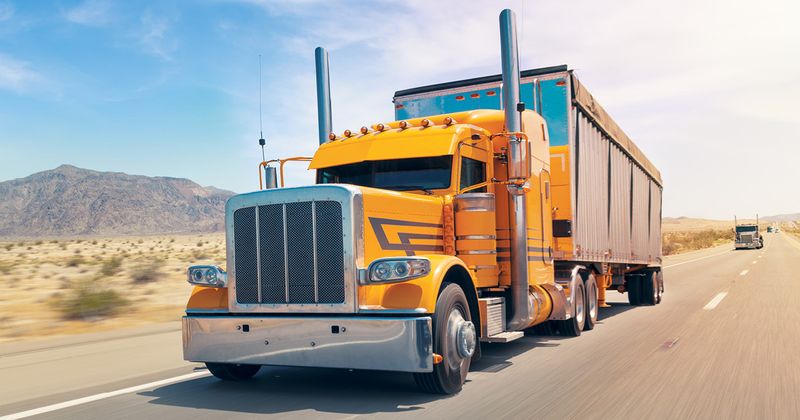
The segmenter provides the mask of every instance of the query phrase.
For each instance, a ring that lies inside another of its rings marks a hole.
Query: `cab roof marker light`
[[[432,122],[428,119],[422,119],[420,123],[423,128],[426,128],[432,125]]]
[[[334,133],[329,133],[328,138],[331,141],[335,141],[337,138],[336,134]]]
[[[389,128],[391,128],[382,123],[378,123],[373,126],[373,128],[375,131],[382,132]]]
[[[343,132],[343,136],[349,138],[350,136],[351,138],[353,134],[352,134],[351,130],[347,129]]]
[[[361,134],[362,134],[366,135],[369,131],[369,128],[365,126],[362,126],[360,129]]]
[[[406,121],[400,121],[398,124],[399,128],[401,129],[405,129],[409,127],[410,126],[408,122]]]
[[[453,124],[456,124],[456,122],[452,117],[448,116],[449,117],[445,117],[443,121],[444,125],[449,126]]]

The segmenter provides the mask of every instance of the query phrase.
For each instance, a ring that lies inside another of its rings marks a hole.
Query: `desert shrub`
[[[13,267],[14,266],[10,263],[6,262],[0,262],[0,273],[5,274],[3,275],[8,274],[12,271]]]
[[[7,250],[5,251],[9,251],[13,249],[14,245],[13,243],[7,243],[9,244],[5,244],[4,247]]]
[[[196,245],[198,247],[202,247],[203,245],[203,241],[198,241]]]
[[[94,240],[90,243],[93,245],[97,245],[98,241],[96,240]]]
[[[118,313],[128,302],[128,301],[115,291],[109,288],[96,278],[78,280],[70,283],[61,297],[55,300],[55,307],[61,312],[63,317],[67,319],[88,319],[102,317],[109,317]]]
[[[160,268],[160,264],[156,262],[151,262],[135,267],[131,272],[131,279],[136,283],[147,283],[155,281],[159,279],[162,275]]]
[[[109,277],[114,275],[118,273],[121,269],[122,259],[118,257],[113,257],[105,261],[101,264],[100,273],[104,276]]]
[[[43,243],[43,241],[41,240],[37,240],[39,241],[34,242],[34,245],[42,245]]]
[[[74,255],[76,256],[70,257],[67,261],[66,266],[69,267],[76,267],[84,263],[85,262],[84,258],[79,255]]]
[[[144,242],[144,240],[143,239],[139,239],[137,242],[140,244],[143,244]]]

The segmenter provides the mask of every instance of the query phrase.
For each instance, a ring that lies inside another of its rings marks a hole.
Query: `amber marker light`
[[[352,135],[352,134],[351,130],[348,129],[344,131],[343,135],[346,137],[351,137]]]
[[[445,117],[443,121],[445,125],[449,126],[457,122],[453,119],[454,118],[447,116],[449,117]]]
[[[375,125],[375,129],[380,132],[384,131],[386,130],[386,126],[382,123],[379,123]]]
[[[400,121],[398,124],[401,129],[405,129],[409,127],[409,125],[407,121]]]
[[[364,126],[363,125],[360,129],[360,132],[363,134],[367,134],[369,131],[368,127]]]
[[[423,119],[421,122],[421,126],[425,128],[429,127],[431,125],[431,121],[428,119]]]
[[[336,134],[334,133],[329,133],[328,138],[331,142],[332,141],[336,140]]]

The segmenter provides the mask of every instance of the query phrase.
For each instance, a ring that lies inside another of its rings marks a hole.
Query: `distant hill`
[[[792,214],[784,214],[771,216],[767,216],[762,218],[764,221],[773,222],[785,222],[796,221],[800,220],[800,213],[794,213]]]
[[[0,182],[0,237],[26,237],[88,235],[112,235],[199,232],[221,231],[224,227],[224,203],[234,193],[212,187],[203,187],[187,179],[164,177],[148,177],[115,172],[101,172],[63,165],[55,169],[36,173],[24,178]]]

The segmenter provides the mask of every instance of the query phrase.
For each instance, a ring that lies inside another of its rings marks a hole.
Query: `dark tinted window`
[[[480,161],[465,157],[462,157],[461,164],[460,189],[466,188],[476,184],[482,183],[486,181],[485,168],[485,163]],[[485,192],[487,188],[483,187],[472,191],[473,192]]]
[[[452,156],[446,156],[362,162],[321,169],[318,172],[318,183],[340,183],[387,189],[399,191],[443,189],[449,188],[452,168]]]
[[[753,232],[757,231],[756,226],[736,226],[736,232]]]

